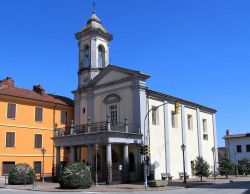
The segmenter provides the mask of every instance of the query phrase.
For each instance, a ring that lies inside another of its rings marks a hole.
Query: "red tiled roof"
[[[41,95],[37,93],[32,90],[30,90],[14,87],[4,87],[0,88],[0,95],[4,95],[17,97],[29,99],[41,101],[46,102],[59,104],[69,106],[73,106],[73,100],[69,98],[61,96],[47,94]]]

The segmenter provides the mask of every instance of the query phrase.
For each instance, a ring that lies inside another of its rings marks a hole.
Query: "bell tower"
[[[79,56],[78,79],[78,88],[82,88],[87,87],[90,81],[104,68],[109,64],[109,43],[113,38],[112,34],[111,34],[103,27],[100,19],[96,15],[94,10],[91,16],[88,20],[86,26],[79,32],[75,36],[78,41],[79,52]]]

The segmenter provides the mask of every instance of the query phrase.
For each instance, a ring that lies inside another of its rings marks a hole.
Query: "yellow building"
[[[52,138],[54,134],[54,129],[57,127],[63,127],[71,125],[71,120],[73,120],[73,101],[68,98],[60,96],[46,94],[44,89],[39,85],[34,86],[32,91],[30,90],[14,87],[14,81],[8,77],[0,82],[0,176],[7,173],[10,167],[14,164],[23,163],[27,163],[35,169],[37,173],[41,172],[43,159],[42,148],[46,150],[44,157],[44,170],[45,174],[51,174],[55,159],[55,151]]]

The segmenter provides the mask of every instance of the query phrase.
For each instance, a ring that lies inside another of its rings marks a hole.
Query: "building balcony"
[[[79,145],[92,144],[119,143],[132,144],[130,143],[137,144],[141,144],[142,140],[142,136],[139,125],[129,123],[126,118],[124,122],[112,123],[108,117],[107,121],[99,122],[90,122],[90,118],[87,124],[79,125],[73,125],[70,127],[63,128],[59,128],[55,130],[54,139],[57,146],[66,146]]]

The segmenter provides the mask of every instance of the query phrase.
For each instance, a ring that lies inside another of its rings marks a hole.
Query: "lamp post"
[[[183,168],[184,178],[183,183],[187,184],[185,183],[187,183],[186,180],[186,175],[185,162],[185,153],[186,147],[183,143],[181,146],[181,147],[183,154]]]
[[[44,183],[45,182],[44,177],[44,165],[45,167],[44,162],[46,150],[43,146],[43,148],[41,150],[43,158],[43,162],[42,175],[42,182]]]
[[[213,155],[214,169],[214,181],[216,178],[216,173],[215,175],[216,167],[215,154],[215,147],[212,147],[211,152],[212,150]]]
[[[98,166],[98,160],[97,162],[98,158],[97,155],[98,157],[98,151],[99,147],[98,144],[95,144],[95,171],[96,185],[98,185],[98,168],[97,170]]]

